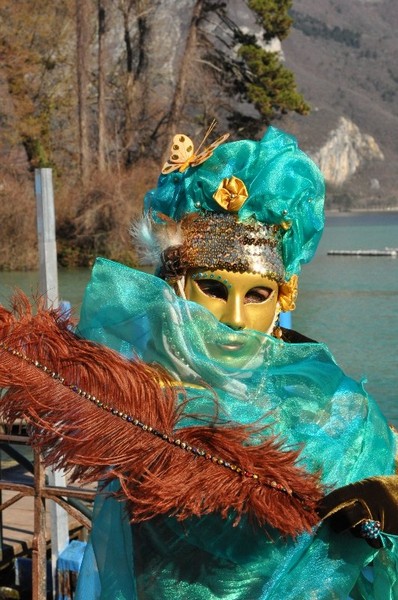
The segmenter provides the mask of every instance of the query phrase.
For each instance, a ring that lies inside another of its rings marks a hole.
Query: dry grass
[[[0,247],[0,270],[29,270],[38,268],[38,258],[35,201],[33,180],[23,179],[16,174],[0,174],[0,222],[1,226]]]
[[[79,266],[91,266],[96,256],[100,255],[130,265],[134,265],[134,256],[129,237],[129,228],[131,221],[142,211],[142,202],[146,191],[155,185],[159,170],[158,164],[146,162],[136,165],[129,171],[122,172],[94,173],[86,189],[82,189],[79,185],[59,180],[55,182],[55,207],[57,227],[57,244],[59,264],[66,267]],[[36,269],[38,264],[35,204],[33,178],[21,181],[14,175],[0,177],[0,220],[2,227],[2,235],[0,239],[0,270],[19,270]]]

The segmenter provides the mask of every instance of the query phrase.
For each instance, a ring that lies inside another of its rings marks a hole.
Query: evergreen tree
[[[264,31],[263,36],[265,41],[270,41],[276,37],[281,40],[287,37],[292,23],[292,18],[288,15],[292,5],[292,0],[248,0],[247,3],[248,7],[255,13],[257,22],[263,27]]]
[[[294,111],[304,115],[310,110],[302,96],[297,91],[293,73],[281,63],[278,53],[267,51],[254,44],[243,44],[239,51],[239,55],[245,63],[248,75],[243,81],[238,83],[243,89],[243,97],[253,104],[263,118],[268,123],[276,117],[289,111]]]
[[[261,28],[261,35],[246,32],[237,21],[229,16],[226,3],[220,2],[205,2],[205,10],[208,14],[216,13],[223,24],[224,30],[230,34],[223,37],[222,44],[215,49],[209,50],[207,59],[215,65],[215,77],[227,95],[236,101],[231,103],[231,109],[228,118],[231,128],[250,136],[256,135],[262,127],[290,111],[306,115],[309,111],[309,106],[297,89],[293,73],[284,64],[280,50],[274,50],[272,42],[284,39],[289,33],[292,22],[289,12],[293,0],[247,0],[247,6],[253,12],[256,22]],[[253,106],[256,110],[248,110],[247,103]]]

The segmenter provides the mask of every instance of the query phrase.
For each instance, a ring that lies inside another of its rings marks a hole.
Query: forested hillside
[[[34,0],[0,0],[0,219],[3,231],[0,240],[0,269],[31,268],[37,267],[33,174],[35,167],[52,166],[55,186],[59,260],[62,265],[88,265],[98,253],[124,262],[132,262],[127,226],[141,208],[144,192],[154,185],[174,133],[182,131],[198,143],[214,118],[219,122],[213,136],[229,131],[232,139],[261,137],[270,122],[296,134],[303,148],[312,154],[328,178],[329,203],[345,208],[356,205],[385,207],[397,203],[397,178],[398,73],[396,65],[398,16],[393,0],[292,0],[91,0]]]
[[[181,130],[198,141],[214,118],[220,123],[214,136],[229,130],[233,137],[260,136],[268,123],[289,110],[304,114],[310,109],[296,89],[293,75],[281,61],[280,42],[288,35],[292,20],[288,13],[292,1],[254,0],[227,3],[202,0],[76,0],[37,0],[33,3],[29,0],[0,0],[0,93],[1,219],[4,231],[0,243],[0,268],[34,267],[36,259],[34,248],[34,202],[32,196],[32,170],[48,165],[54,169],[56,192],[59,254],[61,264],[88,264],[98,252],[128,262],[128,224],[134,213],[140,210],[144,191],[154,184],[173,134]]]

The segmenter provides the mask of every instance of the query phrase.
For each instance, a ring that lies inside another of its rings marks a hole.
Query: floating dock
[[[398,255],[398,248],[386,248],[383,250],[374,249],[364,250],[330,250],[326,253],[329,255],[350,256],[366,256],[377,257],[379,256],[396,258]]]

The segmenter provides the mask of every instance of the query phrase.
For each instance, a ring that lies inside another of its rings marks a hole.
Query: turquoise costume
[[[309,470],[322,469],[324,482],[334,488],[372,475],[394,473],[396,446],[393,434],[377,406],[359,384],[345,376],[324,344],[289,344],[262,334],[252,333],[258,350],[252,354],[253,339],[248,340],[248,354],[237,367],[210,358],[205,344],[210,332],[228,342],[231,331],[200,306],[178,298],[166,283],[158,278],[103,259],[98,259],[83,302],[79,332],[83,336],[107,345],[129,357],[136,353],[146,361],[164,364],[175,377],[184,381],[190,400],[185,410],[188,425],[196,413],[211,415],[214,409],[211,392],[196,386],[204,377],[218,393],[221,418],[248,423],[260,420],[283,438],[286,447],[303,443],[302,459]],[[363,593],[352,597],[390,599],[397,598],[398,537],[384,535],[385,549],[376,551],[350,533],[334,534],[325,523],[311,536],[305,534],[296,541],[282,539],[277,533],[257,529],[242,520],[237,527],[215,515],[178,523],[172,518],[157,519],[131,528],[120,501],[98,496],[92,543],[79,577],[80,600],[93,598],[127,600],[138,598],[186,599],[191,598],[241,600],[323,598],[346,598],[354,586]],[[374,559],[375,583],[369,583],[361,569]],[[88,592],[87,585],[97,587],[98,594]],[[98,562],[98,580],[92,577]],[[232,335],[248,336],[245,330]]]
[[[138,356],[146,362],[160,364],[185,388],[188,400],[182,405],[183,416],[179,426],[234,422],[266,427],[260,431],[257,427],[249,443],[257,444],[266,436],[277,434],[285,449],[301,447],[300,462],[308,472],[321,472],[322,481],[330,490],[375,475],[390,475],[395,473],[396,437],[363,386],[344,375],[325,345],[313,343],[291,344],[254,330],[235,331],[219,322],[202,306],[179,297],[164,280],[104,259],[97,259],[84,299],[77,334],[109,347],[129,358]],[[381,534],[383,546],[379,551],[349,533],[335,534],[326,522],[293,540],[282,536],[279,532],[251,523],[244,517],[237,524],[232,515],[225,520],[216,514],[184,520],[154,515],[152,520],[131,526],[122,503],[103,492],[97,496],[93,529],[79,578],[77,596],[78,600],[287,600],[347,598],[390,600],[398,597],[398,536]],[[220,178],[234,175],[248,183],[249,198],[239,210],[238,218],[244,220],[253,216],[265,223],[290,223],[281,241],[286,280],[299,271],[301,263],[311,259],[323,228],[323,184],[312,162],[298,149],[294,139],[270,127],[262,142],[237,142],[220,146],[202,166],[160,177],[159,186],[146,197],[146,210],[153,210],[152,220],[161,222],[160,212],[177,221],[190,212],[218,210],[208,190],[216,189]],[[241,350],[229,361],[216,349],[239,339]],[[261,171],[260,164],[266,164],[266,177],[252,177]],[[226,165],[220,173],[217,164]],[[364,569],[372,563],[372,571]]]

